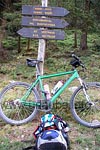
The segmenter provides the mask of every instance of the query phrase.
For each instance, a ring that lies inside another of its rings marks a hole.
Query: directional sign
[[[70,13],[69,12],[69,11],[64,8],[60,7],[43,7],[28,5],[23,5],[22,8],[22,13],[23,15],[27,15],[42,16],[64,16]]]
[[[30,38],[38,39],[42,39],[57,40],[64,40],[65,34],[65,32],[60,30],[54,30],[42,29],[30,28],[26,28],[24,27],[17,32],[17,33],[23,37]]]
[[[23,16],[22,19],[22,25],[25,26],[30,26],[41,27],[56,28],[63,28],[69,25],[65,20],[57,19],[50,18],[46,18],[38,17],[38,18]]]

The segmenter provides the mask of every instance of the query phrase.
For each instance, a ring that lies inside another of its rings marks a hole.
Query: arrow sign
[[[25,26],[30,26],[41,27],[56,28],[63,28],[69,25],[65,20],[58,19],[48,18],[43,18],[41,17],[37,18],[24,16],[22,18],[22,25]]]
[[[30,38],[38,39],[42,39],[57,40],[64,40],[65,34],[65,32],[60,30],[55,30],[41,29],[29,28],[25,28],[25,27],[21,29],[17,32],[17,33],[23,37]]]
[[[64,8],[60,7],[43,7],[28,5],[23,5],[22,8],[22,13],[23,15],[27,15],[42,16],[64,16],[70,13],[69,12],[69,11]]]

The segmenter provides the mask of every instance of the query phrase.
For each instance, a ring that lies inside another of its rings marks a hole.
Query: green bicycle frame
[[[38,102],[28,102],[27,99],[32,91],[34,87],[35,87],[39,84],[41,92],[42,91],[44,91],[44,89],[42,81],[44,79],[53,78],[58,76],[62,76],[66,75],[71,74],[71,77],[67,80],[66,80],[64,84],[52,97],[49,102],[52,103],[54,103],[56,101],[57,97],[59,97],[60,94],[64,91],[67,86],[68,88],[68,86],[74,79],[79,78],[79,74],[78,74],[77,70],[73,70],[73,71],[64,72],[53,74],[46,75],[40,76],[42,75],[38,76],[39,77],[35,80],[36,81],[32,83],[32,84],[25,94],[20,100],[20,102],[26,106],[38,106],[41,104]]]

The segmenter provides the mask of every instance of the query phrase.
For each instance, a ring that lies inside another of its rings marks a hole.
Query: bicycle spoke
[[[32,120],[32,115],[34,118],[34,116],[36,112],[36,108],[29,105],[30,106],[24,106],[25,101],[24,103],[21,103],[20,98],[22,98],[24,94],[25,94],[29,87],[29,85],[25,83],[19,82],[17,82],[13,84],[12,83],[10,87],[5,88],[1,95],[1,110],[2,118],[9,123],[14,124],[20,124],[24,122],[28,122],[28,120]],[[26,101],[28,105],[28,101],[30,103],[36,100],[36,96],[37,96],[34,92],[33,90],[28,97]]]
[[[85,95],[84,94],[82,87],[79,88],[74,95],[72,99],[70,104],[71,106],[71,110],[74,116],[74,117],[79,123],[89,127],[95,127],[93,128],[97,127],[95,126],[100,127],[100,89],[99,85],[98,88],[94,82],[93,84],[89,84],[88,89],[86,91],[87,95],[88,93],[89,99],[89,103],[87,100]],[[73,108],[75,109],[72,109]]]

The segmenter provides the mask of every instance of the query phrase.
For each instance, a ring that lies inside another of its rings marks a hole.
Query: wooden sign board
[[[70,13],[69,12],[69,11],[64,8],[60,7],[43,7],[39,6],[41,7],[37,6],[27,5],[23,5],[22,8],[22,15],[27,15],[42,16],[65,16]]]
[[[33,27],[31,26],[40,27],[57,28],[63,28],[69,25],[65,20],[58,19],[48,18],[44,18],[40,17],[36,18],[27,16],[23,16],[22,19],[22,26],[28,26]]]
[[[23,37],[30,38],[38,39],[42,39],[57,40],[64,40],[65,34],[65,32],[60,30],[54,30],[42,29],[30,28],[26,28],[24,27],[17,32],[17,33]]]

